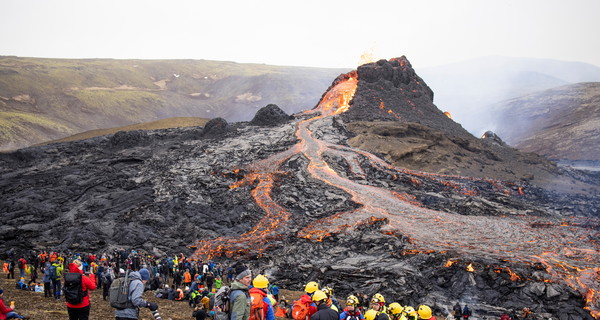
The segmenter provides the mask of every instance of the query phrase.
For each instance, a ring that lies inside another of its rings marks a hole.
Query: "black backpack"
[[[82,283],[82,274],[78,273],[64,273],[64,282],[63,293],[67,302],[71,304],[79,304],[83,302],[84,297],[88,294],[87,290],[83,292]]]

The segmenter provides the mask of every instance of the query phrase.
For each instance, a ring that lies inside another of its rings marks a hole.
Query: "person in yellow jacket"
[[[61,293],[61,279],[64,268],[63,265],[63,260],[59,258],[56,258],[50,267],[50,272],[51,280],[54,296],[56,300],[60,299]]]

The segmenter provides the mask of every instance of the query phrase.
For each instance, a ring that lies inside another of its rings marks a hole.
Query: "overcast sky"
[[[202,59],[284,65],[355,68],[362,54],[372,50],[376,58],[389,58],[406,55],[414,67],[421,68],[465,60],[476,57],[494,55],[540,58],[585,62],[600,66],[600,0],[495,0],[477,1],[473,0],[357,1],[308,0],[296,1],[274,0],[262,1],[242,0],[238,1],[216,0],[0,0],[0,55],[14,55],[27,57],[79,58]]]

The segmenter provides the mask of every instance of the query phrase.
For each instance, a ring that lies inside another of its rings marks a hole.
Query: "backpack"
[[[82,274],[78,273],[64,273],[64,280],[63,293],[67,302],[71,304],[79,304],[83,302],[84,297],[88,295],[87,290],[83,292],[82,283]]]
[[[229,298],[231,291],[231,289],[227,286],[222,286],[216,293],[214,296],[214,307],[218,307],[222,312],[228,312],[229,310]]]
[[[115,308],[119,310],[123,309],[136,308],[129,299],[129,291],[130,283],[134,280],[129,277],[129,271],[127,271],[125,277],[121,277],[114,280],[111,285],[109,289],[109,299],[111,307]]]
[[[228,311],[229,313],[229,302],[231,290],[228,286],[222,286],[216,293],[214,296],[214,320],[228,320],[229,318]]]
[[[58,278],[57,273],[57,269],[55,265],[51,265],[49,268],[49,275],[51,280],[56,280]]]
[[[250,293],[250,298],[251,306],[249,320],[264,320],[265,318],[264,306],[263,297],[261,294],[252,292],[254,293]]]
[[[301,300],[297,300],[294,304],[292,308],[292,318],[295,320],[309,320],[310,318],[310,310],[309,312],[310,303],[303,303]]]

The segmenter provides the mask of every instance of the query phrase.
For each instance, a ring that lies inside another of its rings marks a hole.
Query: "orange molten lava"
[[[450,267],[456,263],[458,261],[449,259],[446,263],[445,266],[446,267]]]
[[[470,272],[474,272],[475,270],[473,266],[471,265],[473,264],[469,264],[466,268],[467,271]]]

